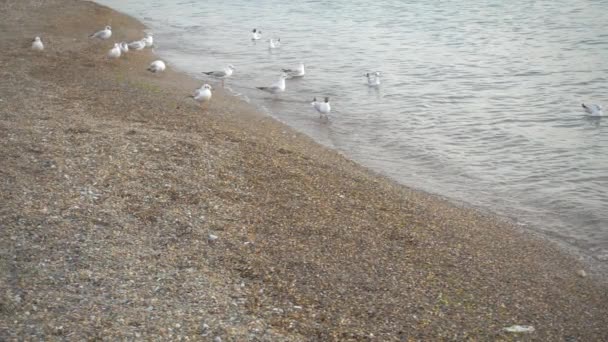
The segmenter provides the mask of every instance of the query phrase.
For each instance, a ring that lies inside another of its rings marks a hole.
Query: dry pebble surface
[[[145,28],[133,19],[89,2],[66,0],[0,2],[0,233],[0,340],[70,340],[333,341],[499,340],[592,341],[608,340],[608,286],[592,275],[580,277],[584,265],[547,242],[527,235],[492,216],[401,187],[320,146],[218,90],[207,109],[185,98],[199,82],[172,71],[151,76],[144,70],[154,56],[148,49],[111,62],[102,58],[112,42],[93,42],[86,35],[111,22],[116,41],[137,39]],[[41,54],[29,50],[30,38],[40,34],[47,47]],[[503,329],[515,325],[534,326],[534,332],[512,333]]]

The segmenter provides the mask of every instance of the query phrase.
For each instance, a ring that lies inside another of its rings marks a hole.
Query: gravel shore
[[[145,28],[137,20],[90,2],[69,0],[0,1],[0,249],[0,340],[132,340],[313,341],[507,340],[608,341],[608,285],[592,276],[580,276],[584,265],[549,242],[533,237],[493,216],[404,187],[375,174],[255,110],[219,89],[206,109],[186,97],[202,83],[170,69],[159,75],[145,71],[154,56],[150,50],[129,53],[126,58],[110,61],[103,57],[114,41],[140,39]],[[111,42],[89,40],[89,34],[109,24],[114,28]],[[47,47],[42,53],[30,50],[30,40],[39,34]],[[514,325],[534,326],[534,332],[512,334],[502,329]]]

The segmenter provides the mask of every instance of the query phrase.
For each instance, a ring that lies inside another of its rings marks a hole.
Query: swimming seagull
[[[128,44],[125,42],[121,42],[119,45],[121,52],[121,53],[126,54],[129,50]]]
[[[280,47],[281,45],[280,38],[279,38],[276,40],[272,39],[269,39],[269,49],[275,49]]]
[[[596,117],[603,116],[603,110],[601,106],[602,105],[595,104],[587,105],[583,103],[581,106],[584,108],[585,112],[591,115]]]
[[[107,57],[111,59],[115,59],[120,57],[121,55],[121,51],[119,43],[115,43],[112,49],[109,50],[107,54]]]
[[[366,73],[365,76],[367,77],[368,85],[368,86],[375,87],[379,86],[381,82],[380,79],[380,72],[375,72],[373,73]]]
[[[233,65],[229,64],[223,70],[219,71],[217,71],[203,72],[203,74],[209,75],[213,77],[220,78],[222,81],[222,88],[224,85],[224,79],[230,77],[235,69]]]
[[[305,68],[303,63],[300,63],[297,69],[282,69],[282,71],[286,73],[290,78],[299,77],[303,77],[305,74]]]
[[[286,87],[285,80],[288,76],[286,74],[282,74],[277,82],[273,83],[271,86],[267,87],[256,87],[257,89],[268,92],[272,94],[277,94],[285,91]]]
[[[257,29],[254,28],[252,31],[252,38],[250,39],[255,40],[260,40],[261,38],[261,36],[262,32],[257,30]]]
[[[153,34],[151,33],[146,33],[144,38],[141,40],[145,43],[145,47],[149,47],[148,48],[153,46]]]
[[[147,69],[149,71],[155,73],[161,72],[165,70],[166,68],[166,67],[165,63],[161,60],[156,60],[151,63]]]
[[[205,84],[200,88],[195,90],[194,95],[189,96],[195,99],[194,100],[202,104],[207,102],[211,100],[212,95],[212,91],[211,93],[212,88],[209,84]]]
[[[111,27],[112,26],[106,26],[104,29],[99,31],[95,33],[90,35],[89,38],[97,38],[105,40],[106,39],[110,38],[112,34]]]
[[[127,44],[129,48],[129,49],[136,50],[136,51],[144,49],[146,46],[146,44],[144,40],[142,39],[143,40],[134,41],[130,43]]]
[[[319,112],[321,119],[324,115],[327,118],[331,110],[331,107],[329,101],[329,97],[325,97],[324,102],[317,102],[316,96],[314,99],[313,97],[313,101],[311,104],[316,111]]]
[[[40,37],[36,36],[33,40],[32,43],[31,48],[36,51],[40,51],[44,50],[44,46],[42,42]]]

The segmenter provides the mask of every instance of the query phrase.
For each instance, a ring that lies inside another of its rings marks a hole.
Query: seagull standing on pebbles
[[[300,63],[297,69],[282,69],[282,71],[286,73],[289,77],[294,78],[299,77],[303,77],[305,74],[305,68],[303,63]]]
[[[286,87],[285,81],[287,77],[286,74],[282,74],[277,82],[273,83],[271,86],[267,87],[256,87],[257,89],[270,93],[274,95],[281,93],[285,91]]]
[[[145,42],[145,47],[147,47],[148,48],[153,46],[153,34],[151,33],[146,33],[144,38],[141,40]]]
[[[321,119],[324,115],[327,118],[331,110],[331,107],[329,101],[329,97],[325,97],[324,102],[318,102],[316,98],[316,96],[311,104],[316,111],[319,112]]]
[[[111,59],[115,59],[120,57],[121,55],[121,51],[119,43],[115,43],[112,49],[109,50],[107,54],[107,57]]]
[[[166,67],[165,63],[161,60],[157,60],[153,62],[152,62],[147,69],[149,71],[154,73],[163,72],[166,68]]]
[[[120,46],[121,53],[126,54],[128,51],[129,53],[129,48],[127,43],[126,42],[122,42],[118,45]]]
[[[209,84],[205,84],[195,91],[194,95],[189,96],[195,99],[194,100],[202,104],[210,101],[210,100],[212,96],[212,91],[211,93],[212,88]]]
[[[603,110],[601,106],[597,104],[595,104],[587,105],[583,103],[581,106],[585,111],[587,113],[591,115],[589,116],[599,117],[603,116]]]
[[[105,40],[111,37],[112,35],[111,26],[106,26],[104,29],[99,31],[95,33],[90,35],[89,38],[96,38]]]
[[[44,46],[42,42],[40,37],[37,36],[33,39],[31,47],[33,49],[31,50],[40,51],[44,50]]]
[[[146,44],[144,40],[142,39],[143,40],[134,41],[130,43],[128,43],[128,47],[133,50],[138,51],[144,49],[146,46]]]
[[[254,28],[252,31],[252,37],[251,39],[255,41],[256,40],[260,40],[262,32]]]

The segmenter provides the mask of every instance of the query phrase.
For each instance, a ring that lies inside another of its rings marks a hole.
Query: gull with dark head
[[[329,97],[325,97],[324,102],[318,102],[316,98],[317,97],[313,98],[313,102],[311,104],[314,109],[320,114],[321,119],[324,115],[327,119],[331,109],[331,107],[329,101]]]
[[[102,30],[98,31],[90,35],[89,38],[96,38],[104,40],[109,39],[112,35],[112,31],[111,26],[107,26]]]
[[[33,49],[31,50],[40,51],[44,50],[44,46],[42,42],[40,37],[37,36],[33,39],[31,47]]]
[[[602,106],[597,104],[593,104],[587,105],[583,103],[581,106],[590,116],[599,117],[603,116],[603,110]]]
[[[252,31],[252,37],[251,39],[255,41],[256,40],[260,40],[262,32],[257,30],[255,27]]]

